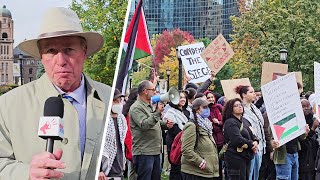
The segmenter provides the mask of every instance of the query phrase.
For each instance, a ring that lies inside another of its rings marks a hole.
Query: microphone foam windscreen
[[[50,97],[45,101],[44,110],[44,116],[60,116],[58,117],[63,118],[64,112],[64,104],[62,99],[60,98],[62,97]]]

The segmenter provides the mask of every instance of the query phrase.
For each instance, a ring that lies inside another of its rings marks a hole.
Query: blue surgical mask
[[[210,110],[207,106],[207,108],[203,109],[202,113],[199,115],[204,118],[208,118],[210,115]]]

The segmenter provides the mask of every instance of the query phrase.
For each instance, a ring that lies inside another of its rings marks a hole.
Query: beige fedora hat
[[[79,36],[85,38],[87,43],[87,56],[89,56],[100,50],[102,48],[104,41],[102,35],[98,33],[94,32],[83,32],[83,30],[79,18],[75,12],[69,9],[60,7],[55,7],[47,10],[43,17],[40,27],[40,29],[38,37],[34,39],[22,41],[18,46],[21,50],[30,55],[36,58],[41,58],[38,47],[37,42],[42,39],[46,39],[50,38],[66,36]]]

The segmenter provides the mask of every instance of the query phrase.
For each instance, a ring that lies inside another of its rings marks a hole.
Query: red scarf
[[[216,118],[220,121],[222,121],[222,117],[221,113],[222,107],[220,104],[214,103],[216,104],[211,105],[213,104],[209,105],[210,109],[210,115],[209,119],[212,121],[215,117]]]

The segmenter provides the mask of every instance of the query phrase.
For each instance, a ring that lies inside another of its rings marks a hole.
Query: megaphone
[[[179,103],[180,95],[178,91],[175,87],[171,87],[168,92],[162,95],[158,95],[154,96],[151,97],[151,100],[153,104],[160,102],[160,101],[165,102],[171,102],[176,105]]]

